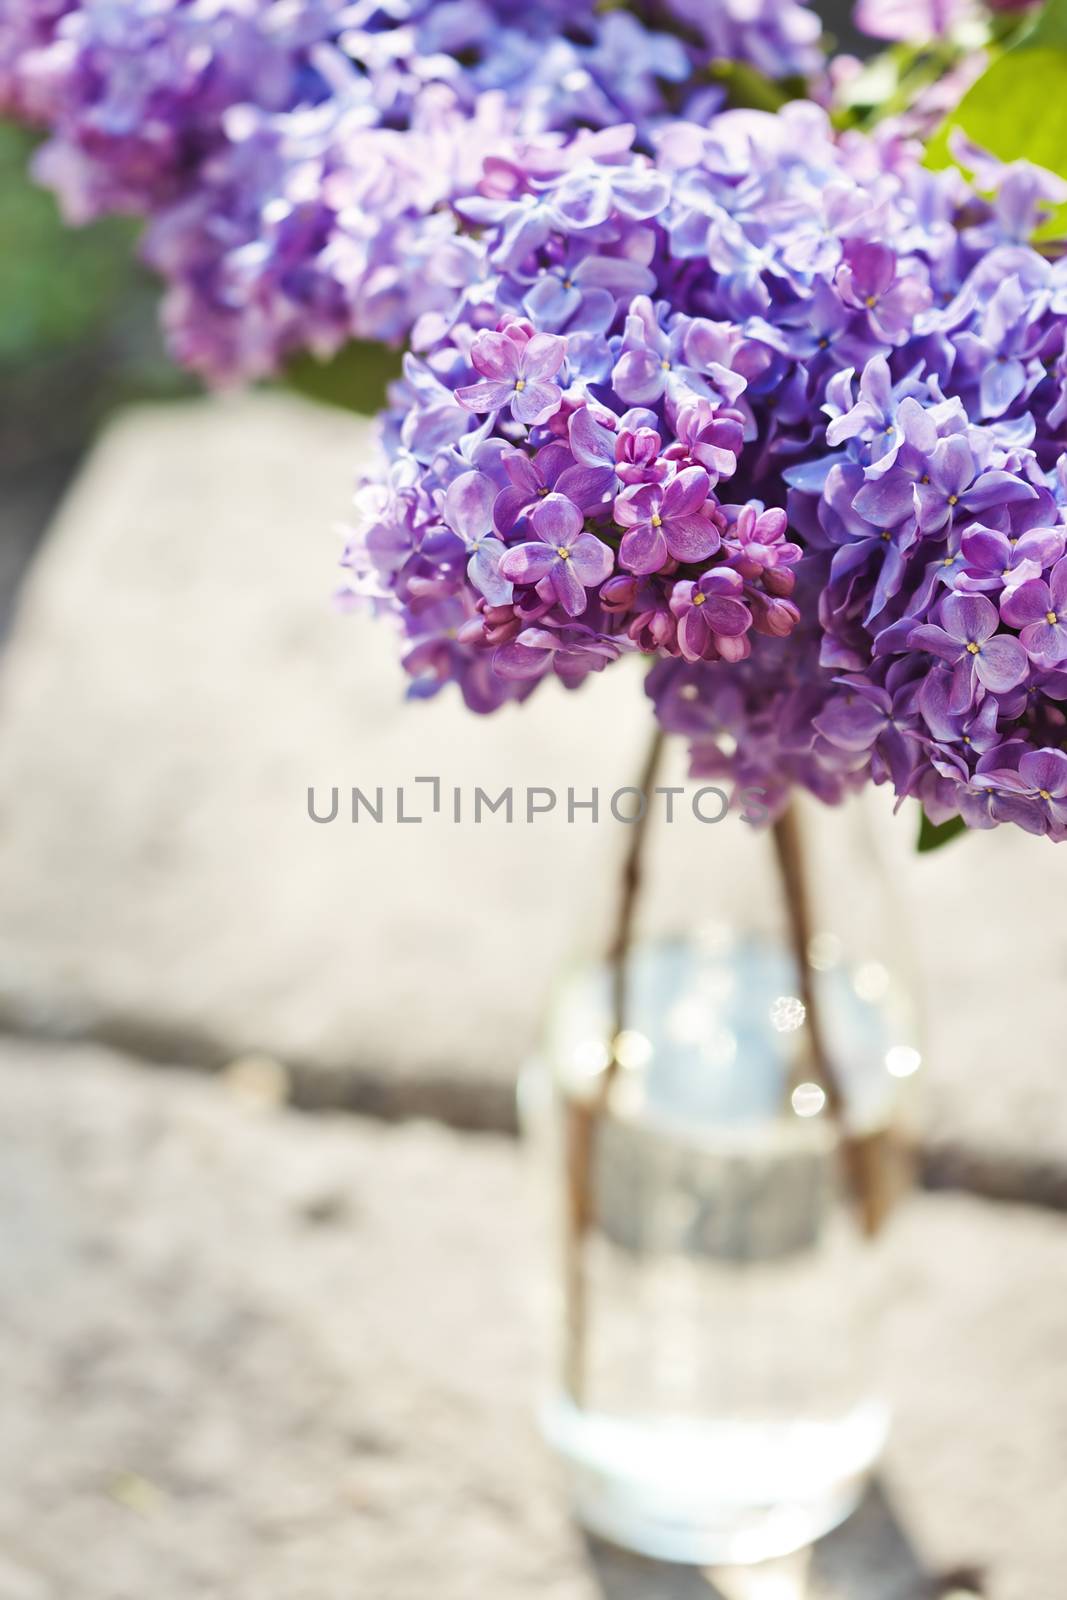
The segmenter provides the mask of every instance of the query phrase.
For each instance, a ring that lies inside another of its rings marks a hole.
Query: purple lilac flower
[[[905,42],[915,45],[950,36],[963,25],[982,21],[984,11],[1023,13],[1033,8],[1037,0],[974,0],[857,0],[852,18],[859,30],[877,39]]]
[[[31,122],[41,120],[42,110],[36,102],[27,73],[27,64],[51,43],[63,14],[75,8],[75,0],[19,0],[19,4],[7,4],[0,12],[0,114],[19,117]]]
[[[1060,748],[1029,749],[1017,743],[1004,745],[986,753],[978,764],[974,782],[977,789],[986,791],[992,796],[993,813],[996,820],[1011,820],[1034,834],[1050,833],[1061,838],[1067,834],[1067,756]]]
[[[961,22],[979,15],[975,0],[858,0],[853,13],[855,24],[863,32],[878,39],[919,43],[945,36]]]
[[[1003,621],[1019,630],[1019,643],[1031,661],[1042,667],[1056,667],[1067,658],[1067,559],[1060,558],[1051,568],[1048,582],[1035,577],[1013,586],[1001,601],[1000,614]]]
[[[471,584],[493,605],[507,604],[512,598],[512,585],[501,572],[501,561],[507,547],[494,535],[493,511],[496,494],[492,481],[475,470],[461,475],[450,484],[444,499],[443,519],[447,527],[463,540],[468,557],[467,576]]]
[[[627,571],[642,575],[658,571],[670,560],[680,563],[700,563],[720,547],[720,530],[710,516],[702,515],[710,490],[710,479],[702,467],[692,466],[680,472],[665,483],[653,483],[627,487],[615,500],[615,521],[625,529],[619,551],[620,564]]]
[[[555,489],[570,500],[583,512],[592,512],[600,505],[613,482],[614,474],[610,469],[583,465],[563,441],[554,440],[532,456],[520,449],[506,449],[500,458],[509,485],[496,496],[494,515],[499,530],[505,537],[513,533],[536,506]]]
[[[409,366],[386,431],[398,484],[346,558],[355,588],[374,583],[374,550],[390,551],[383,589],[404,617],[444,580],[461,592],[467,612],[457,643],[469,659],[489,660],[504,698],[554,672],[569,683],[634,649],[658,658],[648,684],[661,722],[691,739],[693,771],[764,787],[778,808],[798,783],[829,802],[872,780],[921,799],[935,821],[957,813],[983,828],[1021,815],[1014,755],[990,764],[999,749],[1052,750],[1067,744],[1067,673],[1060,670],[1059,614],[1067,489],[1060,411],[1066,409],[1067,267],[1019,245],[1016,203],[1001,205],[1000,187],[1030,188],[1009,169],[982,170],[983,201],[954,173],[926,173],[899,143],[833,135],[820,111],[798,104],[775,116],[737,111],[660,132],[655,169],[614,136],[597,135],[564,147],[535,143],[488,163],[478,199],[459,208],[479,230],[484,269],[470,275],[451,316]],[[497,486],[492,515],[510,602],[483,592],[462,561],[435,565],[421,510],[474,465]],[[490,376],[496,410],[469,415],[457,396],[480,377],[474,349],[517,326],[517,346],[548,333],[564,343],[545,420],[526,425],[511,415],[518,357]],[[991,416],[986,368],[1021,360],[1025,376]],[[593,541],[585,574],[568,566],[574,542]],[[1064,831],[1038,795],[1041,824],[1056,838]],[[398,527],[397,504],[421,516],[406,534]],[[799,336],[815,304],[822,334]],[[636,261],[656,282],[611,265]]]
[[[1049,527],[1033,527],[1021,532],[1016,524],[1011,535],[976,522],[963,534],[960,544],[960,565],[954,586],[965,593],[1001,589],[1007,595],[1029,580],[1039,578],[1042,571],[1052,566],[1065,551],[1065,531]]]
[[[953,671],[948,707],[950,712],[961,713],[971,708],[979,688],[995,692],[1006,692],[1021,683],[1027,674],[1026,650],[1017,638],[998,633],[999,617],[996,608],[985,595],[949,594],[938,604],[936,623],[918,625],[910,631],[907,641],[909,647],[927,651],[952,665]]]
[[[866,418],[852,416],[841,456],[822,470],[822,492],[799,471],[792,512],[838,546],[820,600],[823,661],[845,669],[838,679],[843,696],[817,715],[817,727],[830,743],[869,762],[870,777],[920,799],[935,822],[960,814],[970,827],[1009,822],[1064,838],[1059,812],[1017,776],[1023,757],[1067,742],[1067,676],[1058,669],[1067,656],[1067,630],[1060,631],[1059,609],[1067,602],[1063,473],[1046,473],[1029,441],[1041,436],[1043,387],[1032,389],[1028,415],[971,423],[959,397],[939,398],[955,369],[942,370],[921,401],[911,374],[897,383]],[[893,450],[880,458],[872,445],[888,426],[896,428]],[[966,361],[960,361],[961,384],[972,397],[978,393]],[[878,531],[878,517],[900,516],[899,531]],[[891,708],[893,750],[881,719]]]
[[[772,78],[812,73],[820,65],[817,44],[822,25],[814,11],[794,0],[717,0],[713,5],[704,0],[664,0],[664,9],[704,41],[704,53],[714,59],[747,61]]]
[[[819,107],[799,100],[777,114],[717,111],[721,91],[698,82],[710,57],[749,61],[774,75],[819,71],[816,15],[793,0],[669,0],[602,17],[587,0],[517,10],[504,0],[305,0],[270,8],[251,0],[86,0],[70,7],[38,0],[17,40],[0,31],[0,94],[49,128],[37,168],[77,218],[128,209],[148,218],[144,253],[168,281],[164,318],[179,358],[217,380],[270,373],[300,349],[328,356],[354,335],[414,344],[383,426],[388,460],[344,557],[348,595],[396,620],[415,695],[452,681],[479,712],[527,695],[550,672],[570,686],[629,651],[657,658],[649,684],[661,721],[693,738],[695,770],[766,781],[778,805],[798,783],[829,801],[870,780],[978,827],[1009,821],[1063,838],[1059,759],[1067,742],[1064,633],[1067,375],[1067,258],[1030,247],[1033,225],[1060,192],[1050,176],[976,157],[976,183],[922,169],[902,127],[838,136]]]
[[[725,567],[703,574],[697,581],[683,581],[675,584],[670,597],[670,608],[678,623],[678,641],[681,654],[688,662],[703,659],[740,660],[747,652],[743,638],[753,624],[752,613],[742,600],[743,582],[736,570]]]
[[[929,306],[933,294],[928,284],[916,274],[900,273],[897,253],[889,245],[860,239],[844,250],[844,259],[836,275],[836,287],[845,306],[866,312],[873,332],[886,344],[897,344],[911,333],[917,315]]]
[[[557,629],[529,628],[520,632],[512,643],[503,645],[495,654],[493,664],[497,676],[510,684],[542,678],[550,666],[567,688],[578,687],[590,671],[600,671],[618,656],[618,647],[588,627],[564,627]]]
[[[643,295],[632,300],[622,339],[621,354],[611,375],[616,394],[628,405],[653,405],[666,394],[675,402],[700,397],[733,404],[745,387],[744,380],[727,365],[732,357],[732,330],[702,319],[674,318],[670,332],[662,327],[651,301]]]
[[[394,463],[345,557],[354,590],[391,601],[410,629],[421,610],[449,593],[463,600],[466,616],[455,637],[458,649],[491,663],[504,697],[551,672],[570,685],[629,651],[711,662],[735,662],[792,631],[801,615],[790,597],[800,548],[788,539],[784,509],[719,498],[744,449],[746,377],[732,365],[742,342],[736,327],[673,309],[671,299],[645,295],[656,259],[668,285],[674,273],[662,249],[672,183],[613,135],[560,146],[533,144],[520,162],[500,157],[487,163],[481,195],[460,208],[479,227],[487,269],[462,292],[454,315],[408,364],[385,434]],[[556,293],[529,291],[562,270],[559,289],[596,293],[596,315],[567,318]],[[551,327],[538,326],[539,307]]]
[[[471,346],[471,362],[486,381],[456,390],[456,399],[471,411],[482,413],[499,411],[507,407],[516,421],[528,426],[546,422],[561,406],[562,390],[553,380],[563,363],[566,345],[561,337],[546,333],[536,333],[519,321],[507,323],[500,332],[482,332]]]
[[[662,7],[648,3],[605,14],[590,0],[518,8],[509,0],[370,0],[211,0],[22,0],[0,19],[0,105],[48,128],[33,170],[58,196],[67,219],[82,222],[111,211],[132,212],[148,219],[145,256],[167,281],[165,322],[174,355],[217,383],[268,374],[299,350],[326,356],[352,336],[400,343],[420,319],[446,317],[451,301],[435,273],[457,269],[465,252],[445,204],[470,191],[488,146],[518,134],[638,125],[644,138],[672,113],[706,114],[723,91],[702,86],[711,57],[748,61],[780,77],[819,72],[818,21],[799,0],[728,0],[706,29],[664,30]],[[534,299],[544,332],[573,328],[576,314],[594,318],[605,305],[600,285],[578,285],[584,310],[567,309],[572,294],[547,284]],[[617,269],[646,277],[637,262]],[[539,300],[555,298],[551,318]]]
[[[588,602],[587,590],[595,588],[610,575],[614,567],[613,554],[609,547],[589,533],[583,532],[583,519],[580,509],[562,495],[552,493],[534,509],[529,518],[536,540],[509,548],[500,564],[501,573],[514,584],[535,584],[543,598],[555,600],[570,617],[578,617],[586,610]]]

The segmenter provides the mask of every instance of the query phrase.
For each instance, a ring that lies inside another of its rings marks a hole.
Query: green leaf
[[[311,356],[302,356],[288,365],[283,378],[285,384],[303,394],[320,402],[366,415],[374,414],[385,405],[387,384],[401,373],[400,353],[374,344],[354,341],[343,347],[331,360],[323,362]]]
[[[1020,47],[1050,47],[1067,49],[1067,0],[1047,0],[1032,28],[1028,30],[1020,42]]]
[[[917,847],[919,853],[926,853],[939,849],[961,833],[966,832],[966,824],[961,817],[954,817],[941,824],[933,824],[923,810],[921,814],[921,821]]]
[[[953,128],[960,127],[975,143],[1005,161],[1024,159],[1067,178],[1067,0],[1047,0],[1035,19],[988,67],[929,142],[926,164],[938,169],[952,164],[949,141]],[[1067,226],[1067,207],[1060,207],[1053,221],[1041,229],[1038,237],[1060,237]]]
[[[1024,48],[1020,46],[997,59],[967,92],[935,136],[928,154],[931,164],[947,165],[951,159],[948,153],[948,135],[953,127],[959,125],[974,141],[1004,160],[1025,159],[1063,174],[1067,169],[1067,48]],[[934,155],[943,150],[945,160],[933,160]]]
[[[1067,47],[1032,47],[1025,40],[996,60],[972,86],[929,143],[925,164],[938,170],[953,164],[949,136],[957,126],[976,144],[1006,162],[1023,159],[1067,178]],[[1060,205],[1037,232],[1037,238],[1062,238],[1067,231],[1067,205]]]

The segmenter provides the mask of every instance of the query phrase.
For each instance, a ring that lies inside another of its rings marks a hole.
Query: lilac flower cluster
[[[920,259],[928,295],[902,319],[890,347],[836,374],[826,386],[829,454],[787,469],[790,518],[819,572],[820,667],[834,675],[834,692],[811,712],[811,748],[821,768],[890,783],[899,797],[917,796],[934,823],[960,816],[973,828],[1009,821],[1058,839],[1066,835],[1067,631],[1058,620],[1067,600],[1067,455],[1067,258],[1048,259],[1027,245],[1045,201],[1063,198],[1063,186],[1023,166],[1001,170],[987,165],[980,182],[998,195],[992,208],[954,202],[952,215],[926,208],[926,225],[952,223],[938,248],[928,242]],[[883,246],[868,243],[859,259],[874,318],[903,287]]]
[[[870,780],[920,798],[934,821],[960,814],[977,826],[1009,819],[1060,838],[1067,824],[1067,563],[1066,555],[1067,259],[1049,259],[1025,243],[1058,184],[1024,165],[980,170],[981,199],[958,172],[930,173],[900,136],[835,136],[819,108],[798,102],[777,115],[738,111],[658,130],[653,164],[607,133],[561,148],[541,142],[488,163],[478,195],[455,206],[470,228],[448,269],[458,291],[450,318],[424,318],[386,425],[388,473],[363,493],[361,527],[346,549],[349,589],[397,619],[417,694],[455,679],[474,708],[488,711],[553,672],[569,685],[632,650],[658,658],[647,684],[663,726],[691,737],[695,772],[762,785],[779,805],[797,783],[829,801]]]
[[[406,639],[405,662],[421,694],[457,680],[469,704],[482,711],[523,696],[550,671],[570,687],[630,650],[688,662],[743,662],[756,639],[786,637],[799,620],[791,595],[801,549],[786,537],[786,512],[723,494],[741,454],[749,414],[736,326],[673,307],[681,296],[660,296],[677,274],[668,257],[672,183],[615,132],[533,148],[522,162],[496,157],[488,166],[482,194],[456,204],[481,237],[466,240],[471,271],[447,325],[430,318],[415,332],[421,355],[409,357],[390,420],[391,463],[384,481],[366,491],[360,528],[345,552],[352,594],[368,596],[396,617]]]
[[[976,828],[1009,821],[1058,839],[1067,834],[1067,633],[1060,634],[1059,610],[1067,601],[1067,564],[1061,569],[1067,531],[1067,258],[1047,259],[1027,245],[1046,201],[1063,199],[1063,185],[1023,166],[979,171],[981,189],[997,192],[991,207],[952,184],[934,186],[919,168],[910,174],[893,160],[910,201],[893,236],[846,246],[833,280],[840,300],[866,310],[880,349],[849,353],[822,390],[821,409],[830,420],[824,450],[785,468],[790,524],[805,549],[797,595],[808,625],[798,631],[791,687],[762,694],[750,680],[689,688],[688,726],[718,737],[696,749],[714,764],[723,731],[745,730],[734,760],[739,769],[763,761],[767,786],[780,793],[784,777],[831,799],[833,787],[888,781],[899,797],[916,796],[934,823],[959,816]],[[682,691],[661,675],[651,684],[666,718],[680,713],[662,698]]]
[[[818,22],[803,0],[727,0],[710,8],[683,0],[602,12],[593,0],[557,0],[522,8],[507,0],[29,0],[24,21],[0,25],[0,104],[39,121],[50,133],[36,160],[37,177],[56,191],[68,220],[81,222],[114,210],[148,216],[144,255],[168,283],[165,318],[175,356],[213,381],[263,376],[303,349],[327,356],[352,336],[399,343],[419,314],[447,306],[448,294],[423,271],[452,225],[445,203],[470,189],[489,148],[509,134],[612,126],[629,119],[645,129],[681,108],[712,108],[721,95],[703,71],[712,55],[745,61],[784,75],[818,70]],[[686,33],[685,41],[650,21],[651,14]]]
[[[961,25],[980,21],[984,12],[1024,12],[1035,4],[1037,0],[982,0],[980,5],[977,0],[857,0],[853,15],[856,26],[865,33],[876,38],[919,45],[948,36]]]
[[[0,22],[0,100],[48,130],[36,167],[75,220],[118,209],[147,217],[143,252],[168,283],[164,317],[178,359],[216,381],[268,375],[299,351],[329,356],[354,336],[411,346],[384,420],[385,469],[359,492],[360,525],[345,548],[346,593],[394,619],[416,695],[455,681],[472,708],[489,712],[553,675],[570,688],[627,653],[654,658],[647,685],[662,726],[690,737],[695,771],[763,787],[779,806],[797,784],[830,801],[869,781],[921,800],[930,818],[1067,836],[1067,257],[1031,244],[1037,222],[1067,191],[1048,175],[961,150],[974,179],[924,169],[914,137],[968,77],[970,62],[875,134],[836,133],[818,105],[799,99],[776,114],[725,110],[713,61],[747,62],[771,76],[820,77],[819,22],[802,0],[642,0],[605,10],[591,0],[445,0],[30,0],[17,22]],[[860,11],[891,34],[905,15],[937,36],[968,6],[901,3]]]
[[[61,17],[72,8],[75,0],[22,0],[18,6],[7,5],[0,9],[0,114],[28,119],[33,117],[25,76],[26,65],[49,44]]]
[[[876,357],[865,369],[853,404],[829,428],[830,441],[848,441],[830,468],[814,515],[833,552],[820,603],[824,633],[820,660],[837,670],[835,692],[813,719],[820,737],[901,796],[917,795],[934,822],[960,815],[973,828],[1010,820],[1032,832],[1067,837],[1067,578],[1067,456],[1057,455],[1067,414],[1067,260],[1053,265],[1004,246],[993,250],[968,285],[986,289],[960,322],[960,296],[925,322],[946,338],[950,386],[971,395],[973,423],[960,397],[933,372],[914,372],[892,385],[888,365]],[[1010,325],[1017,313],[1025,319],[1031,340],[1018,360]],[[1022,289],[1018,269],[1032,275],[1028,292]]]

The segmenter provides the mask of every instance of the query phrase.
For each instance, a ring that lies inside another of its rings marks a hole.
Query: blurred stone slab
[[[416,1110],[468,1125],[508,1125],[511,1075],[531,1044],[552,978],[566,958],[600,941],[625,827],[566,820],[566,790],[608,797],[637,771],[650,722],[637,663],[624,663],[571,696],[549,684],[526,707],[479,720],[450,691],[429,704],[405,705],[394,643],[385,624],[333,614],[327,598],[352,479],[371,446],[367,423],[275,395],[144,409],[124,415],[102,440],[59,516],[27,588],[0,677],[0,1020],[17,1029],[102,1038],[147,1055],[218,1064],[247,1050],[269,1050],[294,1067],[301,1097],[397,1115]],[[908,910],[904,939],[927,991],[932,1128],[938,1137],[1062,1165],[1067,1146],[1067,1076],[1060,1039],[1067,956],[1067,853],[1007,831],[966,840],[931,860],[910,859],[911,817],[882,830]],[[739,880],[750,904],[774,895],[751,874],[740,822],[705,828],[685,818],[656,838],[652,922],[685,926],[730,903]],[[529,825],[469,816],[474,787],[488,791],[554,788],[559,808]],[[382,790],[393,822],[315,825],[305,809],[309,785],[323,802],[338,785],[343,818],[349,789]],[[836,893],[869,923],[880,914],[834,859],[841,817],[827,812],[818,822]],[[397,825],[393,797],[401,784],[425,818],[419,826]],[[441,812],[436,815],[418,775],[441,778]],[[451,791],[464,793],[464,822],[450,822]]]
[[[0,1349],[5,1397],[0,1446],[0,1594],[7,1600],[363,1600],[598,1600],[712,1600],[704,1577],[585,1545],[569,1524],[529,1415],[542,1355],[523,1176],[514,1144],[417,1124],[398,1129],[347,1118],[307,1118],[266,1104],[253,1073],[213,1080],[136,1068],[99,1048],[7,1044],[0,1045]],[[983,1567],[986,1600],[1029,1600],[1054,1593],[1067,1556],[1067,1533],[1055,1499],[1067,1468],[1066,1225],[1061,1218],[954,1197],[923,1197],[886,1240],[889,1301],[883,1336],[898,1420],[883,1484],[853,1522],[814,1552],[808,1600],[925,1600],[948,1569]],[[780,1600],[802,1589],[738,1587],[737,1575],[719,1580],[726,1600]]]

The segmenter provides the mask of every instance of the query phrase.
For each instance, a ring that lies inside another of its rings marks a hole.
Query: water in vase
[[[590,1530],[651,1556],[703,1564],[755,1561],[800,1548],[845,1518],[857,1501],[885,1440],[889,1413],[878,1391],[869,1342],[879,1251],[861,1231],[842,1179],[836,1128],[818,1085],[806,1080],[798,1044],[802,1020],[786,955],[766,943],[721,938],[644,947],[635,958],[625,1064],[596,1135],[589,1227],[583,1237],[580,1330],[574,1303],[561,1306],[558,1323],[569,1359],[542,1412],[546,1433],[565,1470],[577,1515]],[[825,1020],[847,1087],[853,1127],[874,1133],[892,1122],[901,1082],[919,1062],[889,985],[828,960],[822,986]],[[608,987],[601,973],[574,984],[555,1011],[548,1047],[554,1068],[554,1112],[542,1126],[559,1126],[569,1098],[582,1102],[602,1067]]]

